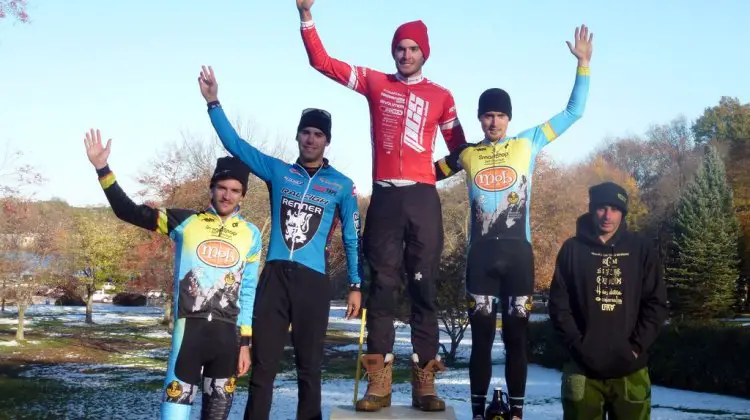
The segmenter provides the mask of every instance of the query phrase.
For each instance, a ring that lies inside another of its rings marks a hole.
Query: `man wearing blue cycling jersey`
[[[272,223],[268,255],[259,282],[253,319],[256,328],[252,337],[251,373],[249,395],[245,418],[264,420],[269,418],[274,381],[283,352],[290,324],[298,377],[298,395],[297,420],[321,419],[321,363],[330,307],[331,291],[327,267],[327,250],[333,232],[340,219],[350,284],[346,317],[350,318],[358,314],[361,303],[361,253],[360,220],[356,192],[352,180],[333,168],[323,156],[331,137],[331,114],[321,109],[304,109],[297,129],[298,159],[292,164],[264,154],[241,138],[229,122],[217,98],[218,85],[212,68],[203,67],[199,80],[201,92],[207,102],[210,119],[222,143],[231,154],[246,163],[252,173],[269,185]]]
[[[481,142],[462,146],[435,164],[437,179],[442,180],[464,170],[466,176],[470,205],[470,232],[467,256],[466,285],[472,336],[472,346],[469,367],[473,419],[484,419],[486,395],[491,379],[491,353],[495,334],[497,312],[502,311],[502,336],[507,356],[505,368],[510,408],[510,419],[522,420],[527,374],[527,329],[534,286],[534,257],[531,244],[530,205],[532,178],[536,157],[541,150],[560,136],[582,117],[588,96],[593,34],[589,35],[588,28],[583,25],[575,30],[574,45],[567,41],[570,51],[577,59],[576,75],[573,89],[566,108],[548,120],[515,136],[507,136],[507,127],[513,115],[510,97],[503,89],[489,88],[479,96],[477,116],[485,136]]]

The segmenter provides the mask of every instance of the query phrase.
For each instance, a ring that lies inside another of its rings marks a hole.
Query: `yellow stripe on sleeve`
[[[548,141],[552,141],[557,138],[557,134],[553,129],[548,121],[543,124],[542,129],[543,132]]]
[[[251,337],[252,335],[252,326],[241,326],[240,329],[241,336],[246,337]]]
[[[577,66],[577,75],[584,76],[590,76],[590,68],[588,67]]]
[[[157,224],[157,232],[165,235],[169,234],[168,227],[168,218],[166,212],[163,210],[159,210]]]
[[[102,188],[106,189],[113,185],[116,181],[116,180],[115,176],[113,172],[111,172],[106,175],[100,178],[99,177],[99,182]]]

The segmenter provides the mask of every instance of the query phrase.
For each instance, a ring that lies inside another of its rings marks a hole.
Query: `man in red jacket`
[[[390,404],[394,333],[393,321],[397,290],[401,282],[403,262],[408,278],[408,291],[411,302],[412,360],[412,405],[426,411],[441,411],[445,409],[444,401],[437,397],[434,381],[435,373],[444,369],[438,354],[438,330],[435,285],[443,242],[443,231],[440,200],[435,186],[436,179],[433,161],[434,142],[439,130],[451,152],[467,142],[456,114],[454,98],[448,90],[423,77],[421,68],[431,52],[426,26],[420,21],[406,22],[395,31],[390,50],[398,72],[387,74],[364,67],[347,64],[328,55],[319,37],[310,10],[315,0],[296,0],[301,22],[301,33],[311,66],[329,78],[365,96],[370,107],[373,156],[373,191],[364,229],[364,249],[371,273],[367,323],[368,330],[367,351],[361,362],[368,374],[369,382],[364,398],[357,403],[357,411],[375,411]]]

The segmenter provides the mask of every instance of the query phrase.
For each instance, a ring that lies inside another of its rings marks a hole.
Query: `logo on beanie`
[[[474,182],[477,187],[485,191],[492,192],[504,191],[514,185],[517,179],[517,172],[512,167],[504,166],[495,167],[485,168],[477,173],[474,178]]]
[[[620,193],[618,193],[617,196],[622,202],[623,200],[623,203],[627,203],[627,198],[623,195]]]

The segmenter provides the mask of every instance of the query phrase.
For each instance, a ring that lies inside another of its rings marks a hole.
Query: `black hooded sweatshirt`
[[[647,365],[647,350],[654,341],[668,314],[666,303],[666,288],[663,280],[662,267],[655,248],[644,238],[628,230],[624,220],[618,230],[607,243],[602,243],[595,231],[592,215],[588,213],[577,218],[577,235],[565,241],[558,253],[555,272],[552,281],[548,308],[551,320],[559,337],[588,377],[598,379],[604,379],[624,377]]]

